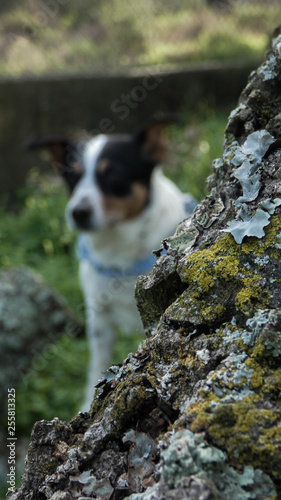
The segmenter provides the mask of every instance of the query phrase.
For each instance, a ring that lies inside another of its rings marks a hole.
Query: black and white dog
[[[159,165],[165,156],[167,143],[165,122],[155,121],[135,134],[111,135],[100,135],[80,143],[75,143],[56,137],[35,140],[29,144],[30,149],[45,148],[49,151],[54,168],[59,171],[68,184],[71,194],[66,210],[66,218],[71,227],[79,232],[77,249],[80,262],[80,278],[85,299],[87,315],[87,330],[90,352],[89,374],[83,411],[89,410],[92,399],[95,384],[110,364],[116,328],[121,326],[124,331],[133,332],[142,328],[134,297],[134,289],[137,277],[150,271],[155,261],[152,251],[158,249],[162,240],[173,233],[179,223],[191,213],[195,205],[194,201],[181,193],[175,185],[163,175]]]

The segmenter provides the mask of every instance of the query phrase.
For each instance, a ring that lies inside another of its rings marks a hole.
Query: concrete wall
[[[33,135],[64,133],[70,130],[86,130],[96,132],[128,131],[134,129],[136,125],[145,120],[155,113],[179,111],[184,105],[195,111],[198,101],[202,99],[215,105],[231,104],[236,101],[247,80],[249,74],[253,66],[232,66],[209,65],[198,68],[185,68],[180,70],[167,72],[152,70],[145,70],[133,74],[112,76],[80,75],[48,76],[0,80],[0,152],[1,158],[0,181],[0,193],[12,193],[22,184],[30,167],[35,165],[44,166],[38,156],[33,153],[27,153],[24,148],[24,142]]]

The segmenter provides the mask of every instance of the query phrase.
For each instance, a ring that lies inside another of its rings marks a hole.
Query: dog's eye
[[[60,169],[60,173],[66,181],[67,182],[70,193],[72,193],[72,192],[78,183],[82,176],[82,169],[81,171],[75,168],[73,168],[73,165],[62,165]]]
[[[110,165],[105,169],[101,171],[97,170],[96,175],[97,181],[101,190],[105,195],[123,197],[129,195],[131,190],[131,184],[129,179],[127,175],[117,166],[115,167]]]

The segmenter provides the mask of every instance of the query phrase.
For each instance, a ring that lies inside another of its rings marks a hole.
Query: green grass
[[[81,302],[81,295],[78,286],[73,286],[73,277],[77,272],[77,266],[74,256],[74,244],[75,236],[66,225],[64,219],[64,211],[67,198],[65,189],[59,179],[41,176],[35,169],[31,174],[28,186],[20,192],[20,197],[24,199],[24,204],[19,213],[9,213],[2,207],[0,211],[0,266],[9,267],[15,267],[21,265],[26,265],[38,271],[47,279],[48,283],[68,298],[69,307],[76,310]]]
[[[184,192],[191,192],[198,201],[202,200],[207,194],[205,180],[211,172],[212,161],[223,153],[223,140],[228,112],[227,110],[215,111],[211,109],[207,108],[203,105],[196,114],[186,114],[181,126],[174,126],[170,128],[170,149],[169,158],[165,166],[165,172],[179,187]]]
[[[75,256],[75,235],[66,225],[64,219],[64,210],[67,198],[63,183],[55,177],[46,177],[33,170],[28,185],[20,192],[21,208],[15,213],[7,212],[2,207],[0,217],[0,268],[5,269],[23,265],[30,267],[41,274],[47,283],[64,296],[69,306],[81,321],[83,321],[83,301],[78,281],[78,267]],[[42,419],[52,419],[55,415],[67,421],[78,411],[83,397],[83,390],[86,379],[86,368],[88,357],[86,338],[72,339],[63,334],[61,338],[54,346],[48,346],[39,358],[33,360],[30,371],[17,389],[17,435],[29,435],[34,421]],[[206,195],[205,180],[211,171],[211,161],[222,153],[223,134],[227,117],[227,111],[215,111],[203,108],[195,115],[184,114],[181,124],[170,127],[169,131],[170,143],[170,150],[165,169],[166,174],[174,180],[183,191],[189,191],[199,200]],[[137,336],[130,338],[119,332],[115,351],[112,363],[119,363],[130,351],[135,351],[141,339]]]

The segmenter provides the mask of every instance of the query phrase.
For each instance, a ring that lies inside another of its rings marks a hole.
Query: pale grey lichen
[[[274,54],[271,54],[268,58],[266,62],[258,69],[258,73],[262,78],[264,81],[274,79],[277,75],[276,62],[276,58]]]
[[[248,366],[249,357],[246,352],[238,354],[236,351],[223,360],[220,367],[206,379],[204,386],[207,391],[211,389],[215,395],[220,398],[220,403],[213,402],[213,405],[234,401],[241,401],[246,397],[254,394],[254,389],[251,385],[254,370]],[[278,327],[280,316],[279,312],[272,310],[258,310],[253,317],[246,321],[246,329],[242,330],[230,330],[226,324],[223,333],[222,345],[226,346],[235,345],[238,340],[241,340],[245,346],[252,347],[260,342],[267,351],[271,352],[273,357],[281,357],[281,334]]]
[[[281,205],[280,198],[262,200],[257,209],[253,214],[248,208],[247,203],[254,201],[259,195],[261,184],[261,175],[263,167],[263,157],[274,140],[271,134],[265,130],[260,130],[251,133],[241,147],[237,146],[237,143],[233,144],[231,149],[234,150],[234,155],[231,161],[233,165],[239,167],[234,170],[233,176],[240,182],[244,194],[236,199],[235,206],[240,209],[234,220],[228,222],[227,228],[222,231],[231,233],[237,243],[241,244],[245,236],[254,236],[261,239],[265,234],[264,229],[270,222],[270,215],[272,215],[277,207]]]
[[[267,151],[270,145],[274,140],[272,136],[268,131],[263,129],[264,130],[259,130],[252,133],[248,136],[244,143],[241,147],[241,153],[245,156],[250,156],[253,163],[261,161],[264,155]]]
[[[240,112],[241,110],[246,109],[246,105],[244,103],[240,103],[234,110],[233,109],[229,116],[229,119],[233,118],[236,114]]]
[[[266,266],[268,263],[270,259],[268,255],[267,255],[263,257],[256,257],[254,260],[254,262],[260,266]]]
[[[276,208],[281,205],[281,199],[279,198],[275,198],[273,201],[269,198],[262,201],[259,206],[263,209],[267,211],[270,215],[273,215],[275,211]]]
[[[231,387],[236,387],[237,389],[238,394],[241,389],[248,389],[251,381],[253,370],[248,368],[245,363],[248,357],[245,353],[243,354],[231,354],[223,361],[220,369],[216,371],[214,375],[210,378],[214,392],[221,397],[222,396],[229,393]],[[231,393],[233,392],[231,389]]]
[[[170,444],[161,454],[161,480],[159,484],[147,489],[144,493],[134,494],[128,497],[129,500],[152,500],[157,499],[157,492],[162,483],[166,484],[173,490],[182,486],[186,478],[197,477],[207,480],[212,486],[215,494],[214,498],[225,500],[232,498],[236,500],[248,500],[257,498],[260,495],[264,495],[269,498],[275,495],[276,491],[272,481],[269,476],[259,469],[255,469],[251,466],[246,466],[242,472],[238,472],[232,467],[227,464],[227,456],[222,450],[209,445],[204,438],[204,434],[195,434],[188,430],[178,432],[171,437]]]
[[[225,206],[221,198],[218,198],[212,206],[211,209],[209,206],[207,210],[205,210],[204,204],[202,210],[198,209],[197,213],[194,214],[193,220],[200,224],[200,225],[206,229],[210,227],[218,218],[219,216],[225,208]]]
[[[279,35],[272,40],[272,48],[275,49],[276,49],[276,48],[281,42],[281,34]]]
[[[263,327],[268,321],[268,311],[266,310],[258,310],[253,317],[248,319],[246,322],[246,326],[250,328],[250,330],[254,333],[255,337],[260,333]]]
[[[153,439],[148,435],[131,429],[127,432],[123,438],[124,443],[128,442],[133,443],[132,449],[129,455],[129,463],[137,468],[139,466],[147,468],[146,467],[150,468],[148,459],[154,444]]]
[[[260,335],[263,346],[269,351],[271,352],[273,357],[277,357],[281,356],[281,333],[278,327],[276,329],[275,325],[277,325],[280,320],[280,315],[279,311],[273,310],[258,310],[255,315],[251,318],[247,320],[246,324],[254,333],[256,337]]]
[[[236,341],[241,338],[246,345],[252,345],[254,342],[256,336],[252,331],[244,330],[243,331],[236,329],[238,330],[231,330],[226,327],[223,331],[223,336],[222,345],[227,346],[232,344]],[[233,326],[236,326],[236,324],[232,322]],[[219,330],[216,331],[219,332]]]
[[[212,168],[215,170],[219,169],[223,167],[223,159],[221,158],[217,158],[219,159],[215,159],[212,164]]]
[[[243,202],[248,202],[252,201],[256,199],[259,193],[261,185],[260,178],[260,174],[257,172],[250,175],[251,165],[247,158],[238,169],[234,172],[234,177],[238,179],[243,189],[243,195],[237,199],[236,206],[238,206]]]
[[[196,352],[196,355],[201,359],[203,363],[207,365],[209,362],[211,358],[210,353],[208,349],[201,349]]]
[[[95,476],[91,475],[91,471],[84,471],[78,476],[74,477],[70,476],[70,482],[79,485],[80,490],[82,494],[87,495],[88,500],[90,495],[94,495],[95,499],[98,495],[98,498],[107,498],[113,493],[113,489],[108,478],[106,477],[98,480]],[[81,495],[80,498],[84,498]]]
[[[250,134],[242,146],[237,148],[234,156],[232,160],[232,164],[239,167],[233,173],[234,177],[238,179],[243,189],[243,196],[239,197],[236,202],[236,206],[240,206],[242,202],[249,202],[255,200],[258,196],[261,184],[260,182],[261,178],[260,174],[263,167],[262,159],[274,139],[268,131],[264,130],[256,131]]]
[[[278,233],[276,236],[276,238],[277,242],[275,244],[276,248],[281,249],[281,233]]]
[[[172,237],[167,238],[164,240],[164,244],[167,249],[175,250],[179,253],[185,253],[194,245],[196,240],[199,233],[198,229],[192,224],[190,222],[188,229],[184,233],[178,234]]]
[[[258,208],[253,216],[245,215],[239,219],[228,222],[228,227],[222,231],[226,232],[230,232],[233,236],[237,244],[241,244],[245,236],[254,236],[258,238],[262,238],[265,235],[264,228],[266,226],[270,223],[270,214]],[[241,210],[239,213],[241,214]]]

